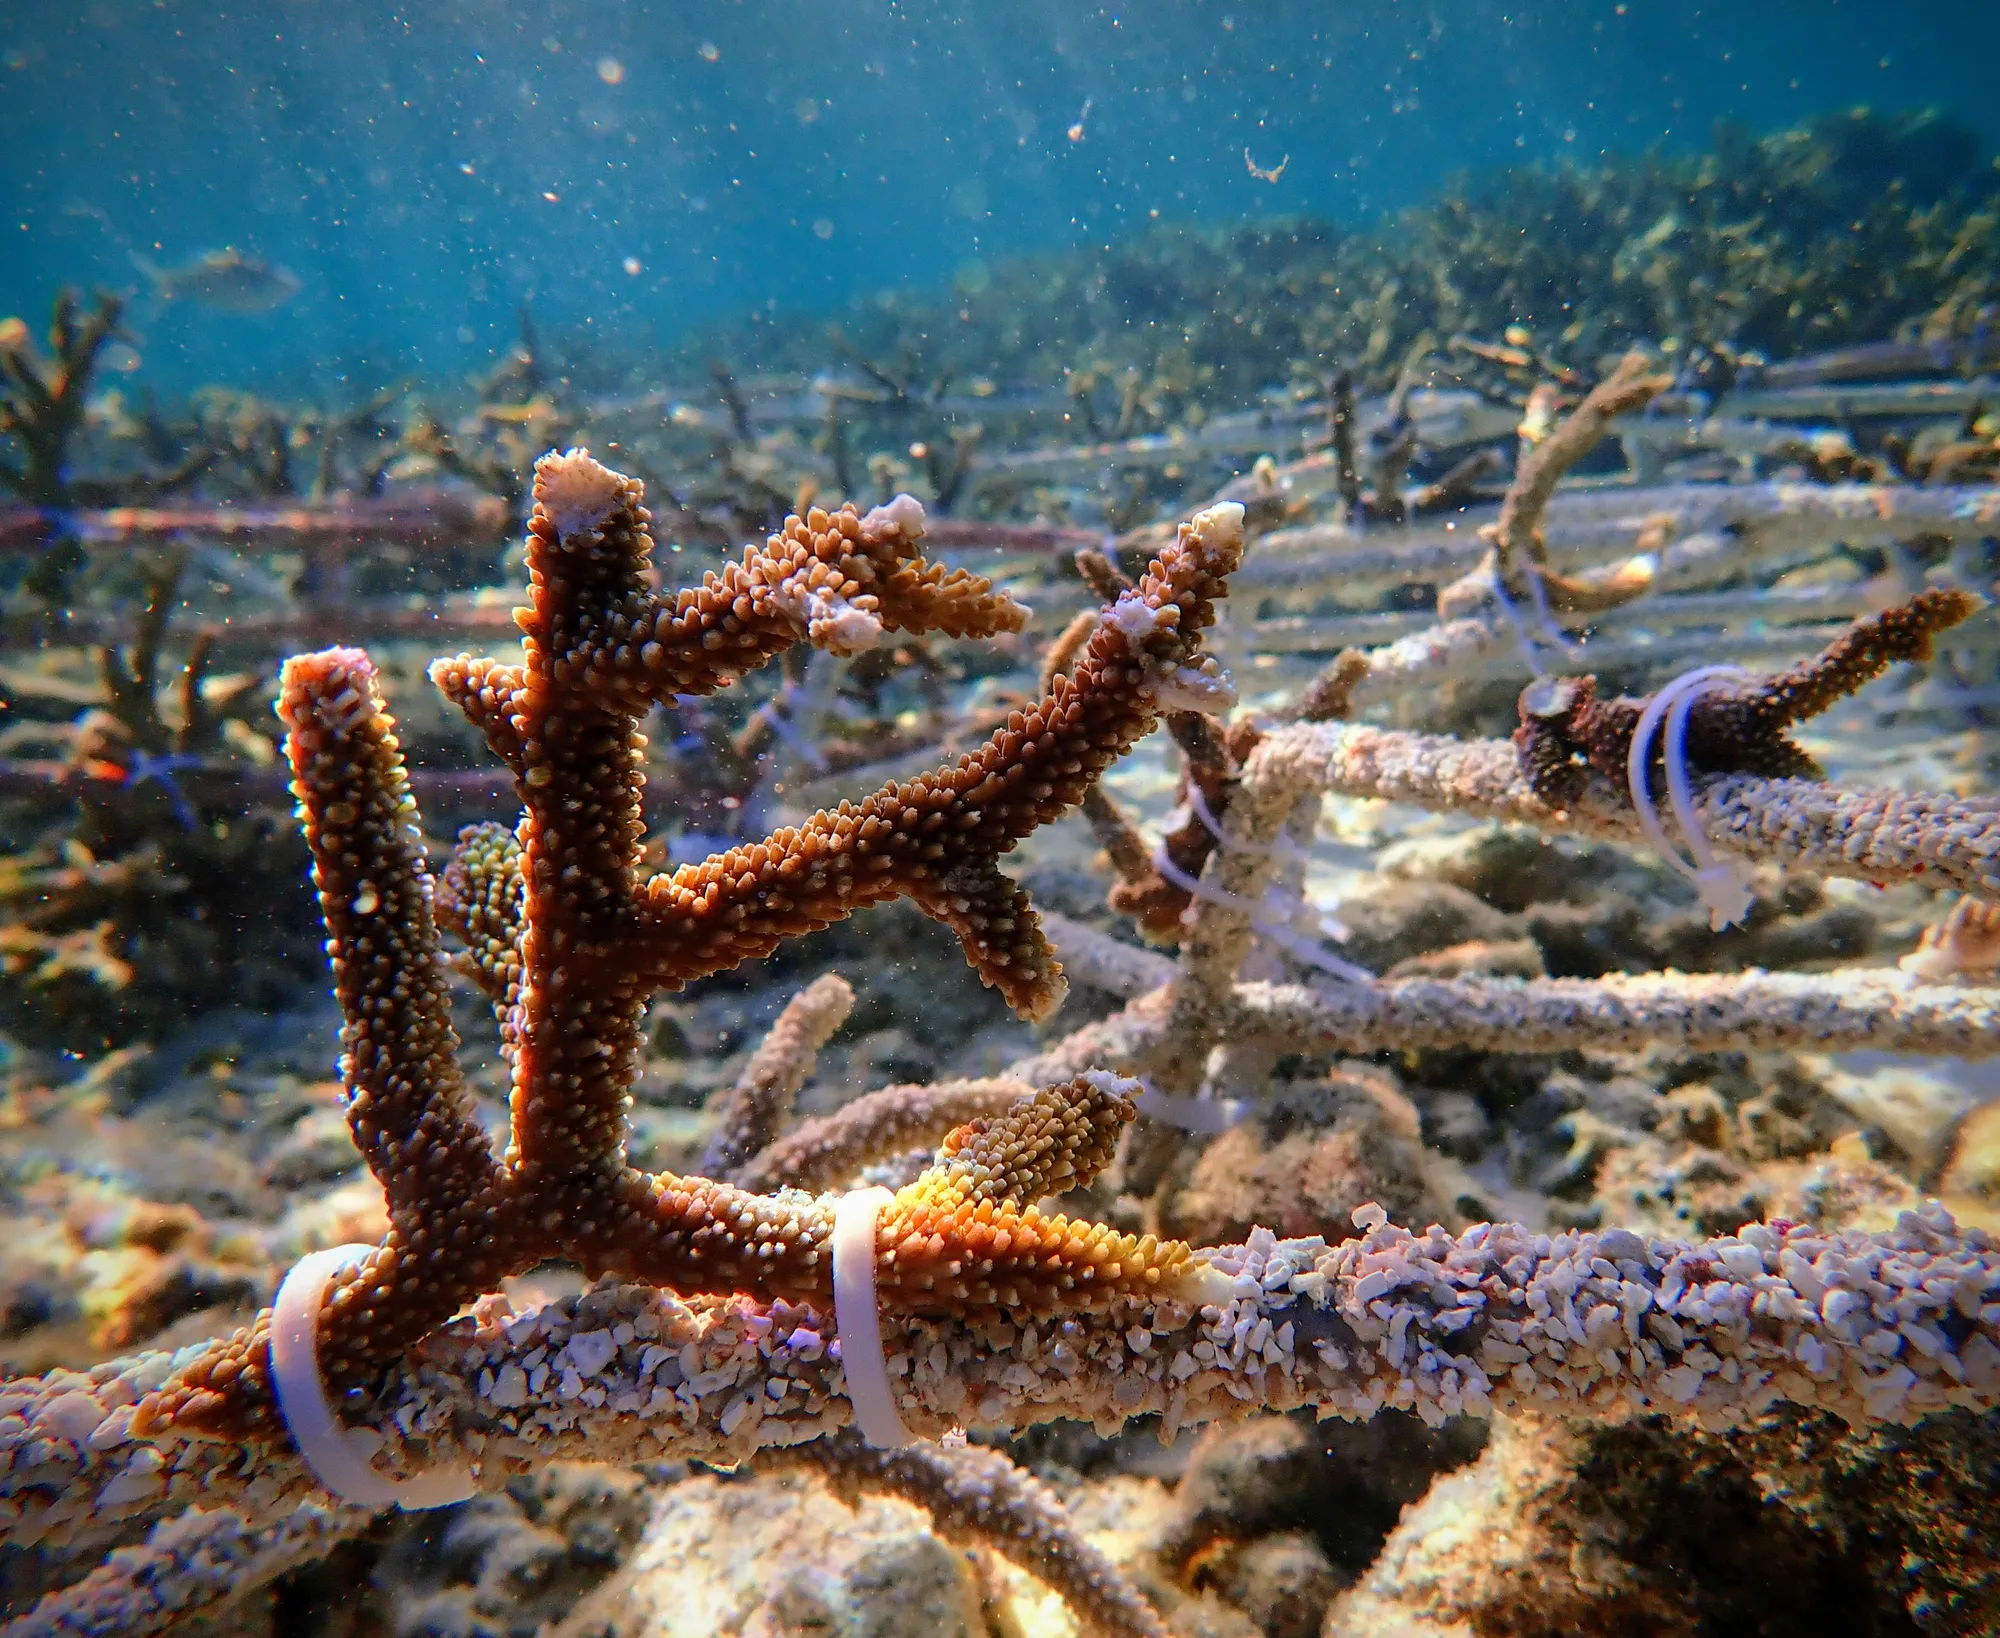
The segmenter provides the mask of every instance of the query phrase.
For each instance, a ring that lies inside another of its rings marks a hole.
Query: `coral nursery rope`
[[[274,1386],[280,1411],[304,1462],[323,1487],[334,1496],[353,1505],[418,1510],[440,1507],[467,1499],[474,1490],[469,1470],[457,1465],[433,1468],[401,1481],[383,1477],[369,1462],[379,1437],[343,1428],[327,1400],[317,1355],[318,1321],[326,1289],[338,1273],[364,1260],[376,1247],[355,1242],[308,1254],[291,1267],[277,1293],[269,1332]]]
[[[855,1425],[871,1446],[896,1449],[916,1442],[898,1414],[886,1366],[876,1296],[876,1224],[881,1207],[895,1198],[890,1190],[878,1186],[849,1192],[840,1199],[836,1212],[831,1241],[836,1327]]]
[[[1661,688],[1647,705],[1634,730],[1626,764],[1634,807],[1644,830],[1667,863],[1697,885],[1702,903],[1709,909],[1712,930],[1719,931],[1746,919],[1753,899],[1744,867],[1715,857],[1694,808],[1685,755],[1687,721],[1692,704],[1703,693],[1724,682],[1748,675],[1740,667],[1712,664],[1682,674]],[[1683,861],[1666,834],[1649,789],[1649,765],[1653,738],[1665,716],[1664,758],[1669,797],[1694,862]]]

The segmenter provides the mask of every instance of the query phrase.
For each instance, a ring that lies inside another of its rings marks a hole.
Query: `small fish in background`
[[[290,302],[302,288],[300,279],[286,268],[241,254],[233,246],[207,252],[182,265],[163,268],[134,253],[133,260],[152,282],[161,300],[182,300],[223,312],[245,314],[269,312]]]

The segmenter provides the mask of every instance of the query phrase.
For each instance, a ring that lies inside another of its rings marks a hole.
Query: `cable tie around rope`
[[[1542,661],[1541,644],[1546,641],[1565,659],[1575,659],[1578,653],[1555,620],[1540,578],[1530,566],[1528,577],[1536,606],[1536,620],[1530,625],[1508,592],[1502,575],[1496,568],[1491,577],[1491,589],[1515,636],[1517,650],[1532,675],[1538,679],[1549,675],[1548,668]]]
[[[1635,728],[1628,756],[1628,778],[1633,804],[1645,833],[1670,866],[1694,883],[1709,914],[1711,929],[1718,932],[1745,920],[1754,901],[1747,870],[1738,862],[1719,859],[1713,852],[1695,809],[1686,761],[1686,735],[1689,712],[1700,695],[1720,684],[1749,675],[1734,665],[1709,665],[1683,673],[1664,685],[1649,701]],[[1649,768],[1653,738],[1665,718],[1664,763],[1670,801],[1694,862],[1684,861],[1666,834],[1650,791]]]
[[[458,1464],[435,1466],[401,1481],[375,1471],[370,1459],[381,1442],[379,1434],[343,1427],[327,1399],[317,1356],[318,1323],[327,1287],[339,1273],[362,1262],[377,1247],[356,1243],[313,1252],[295,1263],[284,1278],[273,1305],[269,1344],[273,1383],[280,1413],[310,1473],[331,1495],[352,1505],[413,1510],[436,1508],[468,1499],[476,1492],[470,1469]]]
[[[1231,839],[1225,833],[1219,820],[1205,799],[1197,782],[1191,777],[1187,780],[1186,791],[1191,811],[1222,851],[1291,859],[1306,851],[1286,830],[1281,828],[1272,844],[1257,844],[1241,838]]]
[[[1321,943],[1267,915],[1263,905],[1199,879],[1175,865],[1161,845],[1153,854],[1152,864],[1163,879],[1198,900],[1246,914],[1252,929],[1305,964],[1350,983],[1372,986],[1377,975],[1334,954]]]
[[[895,1198],[891,1190],[878,1186],[852,1191],[842,1197],[836,1209],[831,1245],[836,1329],[855,1425],[870,1446],[896,1449],[917,1442],[900,1418],[886,1365],[876,1294],[876,1227],[880,1209]]]

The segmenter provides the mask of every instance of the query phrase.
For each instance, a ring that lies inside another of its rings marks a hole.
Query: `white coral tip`
[[[1226,501],[1216,503],[1197,512],[1190,519],[1190,526],[1206,545],[1217,547],[1240,543],[1244,528],[1245,508],[1240,502]]]
[[[1709,909],[1711,929],[1717,933],[1746,920],[1754,899],[1747,874],[1740,865],[1729,861],[1718,861],[1697,872],[1694,879],[1701,901]]]
[[[585,448],[577,447],[562,453],[548,452],[535,465],[535,500],[540,510],[553,524],[563,545],[570,544],[574,536],[595,535],[624,499],[631,481],[599,462]]]
[[[871,543],[878,543],[897,535],[907,543],[920,539],[926,531],[927,516],[921,501],[907,493],[899,493],[889,501],[870,510],[861,520],[862,537]]]

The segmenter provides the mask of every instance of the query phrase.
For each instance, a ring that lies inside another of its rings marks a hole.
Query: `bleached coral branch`
[[[1174,990],[1156,991],[1011,1066],[1018,1075],[1053,1078],[1097,1064],[1147,1078],[1174,1078],[1175,1069],[1217,1041],[1282,1043],[1288,1050],[1335,1055],[1453,1048],[1520,1053],[1556,1052],[1584,1046],[1607,1051],[1638,1051],[1655,1044],[1689,1052],[1739,1049],[1833,1051],[1870,1049],[1979,1058],[2000,1054],[2000,989],[1923,983],[1893,970],[1851,970],[1809,975],[1752,971],[1742,973],[1613,975],[1599,980],[1404,979],[1365,985],[1240,984],[1190,1010]]]
[[[1694,787],[1694,809],[1717,852],[1785,868],[1881,883],[1920,880],[2000,903],[2000,801],[1878,789],[1846,789],[1809,780],[1727,775],[1706,779]],[[1455,739],[1348,724],[1315,724],[1281,728],[1268,735],[1252,756],[1305,791],[1374,798],[1617,840],[1642,842],[1641,827],[1625,796],[1594,780],[1568,808],[1556,809],[1535,796],[1511,742]]]
[[[307,1501],[275,1518],[251,1519],[233,1511],[196,1508],[158,1523],[143,1544],[118,1549],[86,1577],[43,1598],[30,1612],[0,1628],[0,1638],[139,1638],[214,1612],[247,1589],[258,1588],[285,1571],[315,1561],[365,1529],[373,1517],[372,1510]]]

